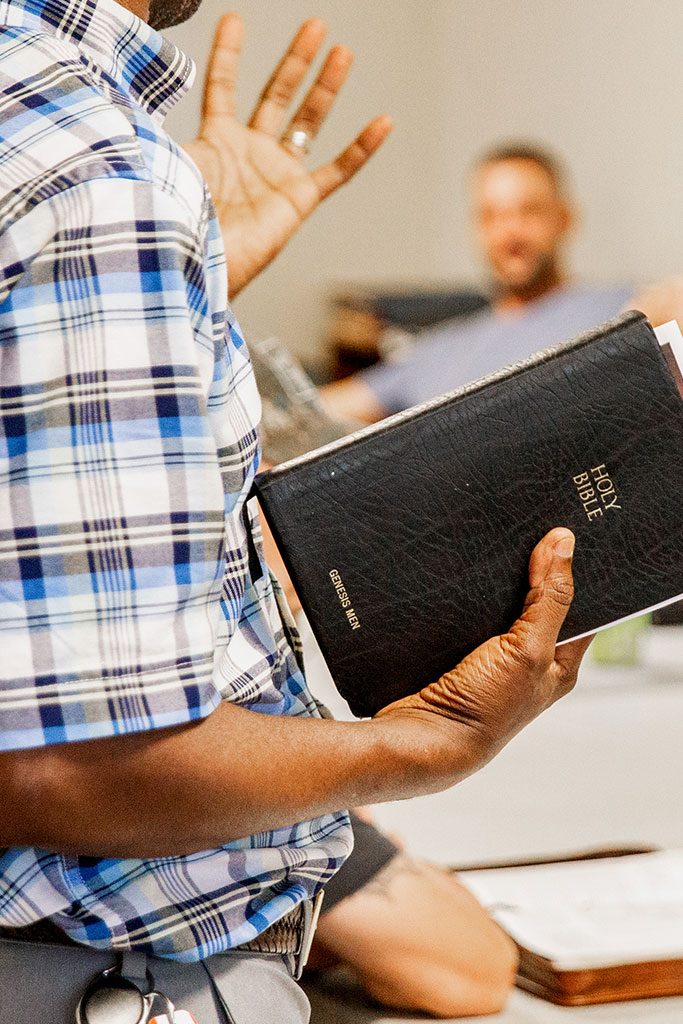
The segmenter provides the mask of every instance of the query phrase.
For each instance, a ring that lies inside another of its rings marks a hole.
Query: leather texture
[[[505,631],[519,614],[527,589],[528,558],[534,545],[553,526],[568,526],[578,537],[574,564],[576,595],[560,638],[568,639],[683,593],[683,402],[652,329],[642,314],[631,312],[593,331],[447,396],[398,415],[257,477],[256,491],[334,679],[356,716],[365,716],[437,679],[487,638]],[[594,489],[598,504],[581,499],[576,479],[587,473],[593,486],[599,482],[592,470],[603,465],[614,491]],[[603,512],[587,517],[596,506]]]

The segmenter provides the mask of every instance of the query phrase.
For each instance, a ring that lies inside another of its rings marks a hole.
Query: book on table
[[[521,611],[528,587],[528,559],[535,544],[551,527],[568,526],[577,537],[574,561],[575,597],[559,638],[562,643],[683,597],[683,339],[674,321],[655,332],[642,314],[633,311],[571,341],[539,353],[528,360],[289,461],[258,476],[254,488],[337,687],[356,715],[365,716],[437,679],[482,642],[506,630]]]
[[[458,871],[458,877],[518,946],[520,954],[517,985],[543,998],[562,1005],[580,1005],[683,994],[683,850],[666,850],[621,856],[604,856],[528,865]]]

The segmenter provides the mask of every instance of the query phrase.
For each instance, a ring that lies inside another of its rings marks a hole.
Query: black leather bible
[[[568,526],[577,537],[574,565],[576,595],[559,639],[565,642],[642,611],[666,604],[683,595],[683,384],[677,363],[642,314],[633,311],[594,330],[445,396],[394,416],[259,475],[254,487],[337,687],[357,716],[366,716],[433,681],[485,640],[506,630],[520,613],[528,586],[528,559],[535,544],[551,527]]]

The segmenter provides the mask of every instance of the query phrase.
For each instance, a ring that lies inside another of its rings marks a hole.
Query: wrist
[[[465,724],[434,713],[426,707],[421,707],[419,699],[409,698],[391,705],[379,712],[370,723],[376,731],[383,749],[383,757],[404,797],[427,794],[449,788],[476,771],[488,759],[481,750],[482,745],[475,731]]]

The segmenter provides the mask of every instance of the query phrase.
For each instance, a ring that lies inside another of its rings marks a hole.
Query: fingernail
[[[554,550],[557,555],[564,559],[572,558],[575,546],[575,539],[572,533],[566,532],[554,545]]]

